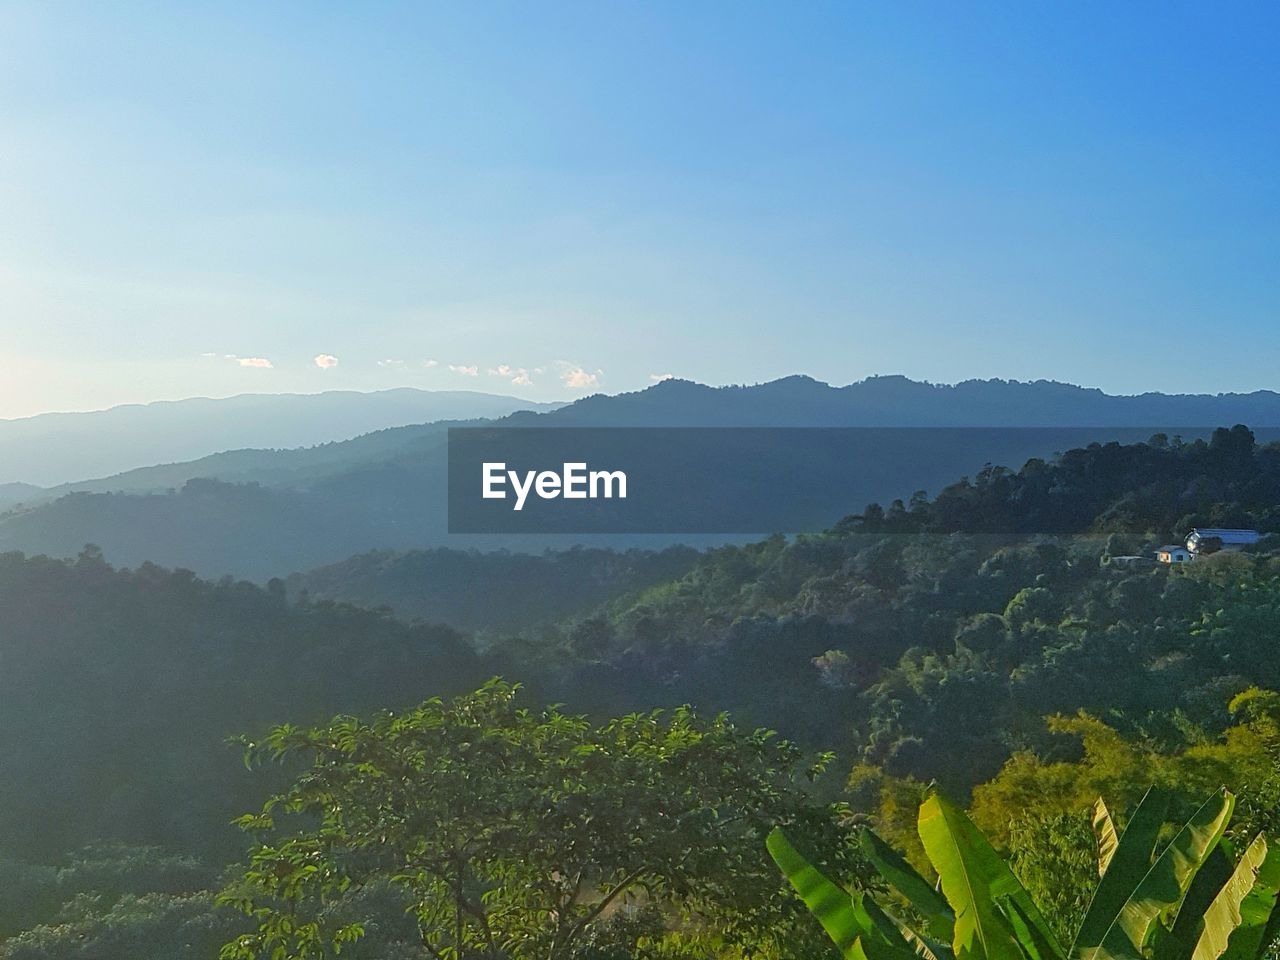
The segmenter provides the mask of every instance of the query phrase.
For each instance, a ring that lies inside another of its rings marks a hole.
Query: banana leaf
[[[845,958],[853,960],[864,952],[854,952],[855,941],[866,931],[860,921],[849,893],[828,879],[793,847],[780,829],[776,828],[766,838],[766,846],[770,855]]]
[[[1220,839],[1234,809],[1234,796],[1223,790],[1205,802],[1175,836],[1130,894],[1096,947],[1083,956],[1088,960],[1143,960],[1148,948],[1162,935],[1167,935],[1166,927],[1179,908],[1195,875]]]
[[[869,829],[862,829],[860,836],[860,849],[885,881],[901,895],[924,920],[926,933],[930,936],[949,943],[953,936],[954,914],[946,900],[896,851]]]
[[[1093,803],[1092,824],[1097,846],[1097,856],[1099,879],[1105,875],[1119,844],[1119,836],[1104,800],[1100,797]]]
[[[1192,960],[1255,960],[1268,945],[1266,937],[1280,891],[1280,848],[1269,846],[1266,837],[1259,835],[1242,856],[1230,878],[1204,913],[1203,930],[1192,954]]]
[[[957,960],[1026,960],[1005,912],[996,904],[1006,899],[1016,904],[1027,924],[1051,953],[1043,960],[1057,960],[1063,956],[1055,938],[1029,896],[1000,857],[962,811],[935,791],[931,791],[920,808],[918,830],[926,853],[940,877],[943,894],[955,912],[953,948]]]
[[[885,915],[889,917],[896,926],[899,933],[920,959],[925,960],[955,960],[950,944],[950,936],[945,943],[925,933],[920,933],[891,913],[884,911]]]
[[[1204,929],[1205,914],[1214,900],[1232,876],[1237,864],[1228,852],[1229,842],[1224,836],[1213,849],[1195,875],[1180,906],[1167,943],[1162,944],[1160,960],[1189,960]]]
[[[1056,945],[1045,940],[1017,901],[1008,897],[1000,899],[997,904],[1008,919],[1017,940],[1029,960],[1054,960],[1061,956]]]
[[[898,945],[892,945],[876,939],[860,936],[855,940],[846,956],[851,960],[919,960],[918,955],[908,948],[905,943]]]
[[[1088,960],[1098,948],[1126,901],[1150,868],[1159,832],[1167,813],[1169,798],[1164,791],[1152,786],[1143,797],[1130,819],[1111,856],[1076,936],[1071,952],[1072,956]]]
[[[857,892],[850,896],[855,916],[862,931],[861,936],[870,937],[895,946],[903,946],[904,938],[897,923],[887,915],[871,897],[862,892]]]
[[[904,938],[917,955],[924,960],[954,960],[954,954],[949,942],[942,942],[927,935],[918,933],[906,925],[899,922],[899,928]]]

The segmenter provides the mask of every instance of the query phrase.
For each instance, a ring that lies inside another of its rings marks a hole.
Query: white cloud
[[[560,361],[560,378],[565,385],[572,389],[588,389],[599,385],[599,378],[603,371],[598,369],[594,372],[590,372],[578,365],[564,361]]]
[[[206,352],[201,354],[201,358],[212,359],[217,358],[219,355],[215,352]]]
[[[422,362],[422,366],[429,369],[435,367],[439,365],[439,361],[435,359],[427,359]]]
[[[532,381],[526,368],[519,368],[506,364],[499,364],[498,366],[488,369],[487,374],[494,376],[500,376],[508,379],[511,384],[521,386],[533,386]]]
[[[328,354],[319,354],[313,358],[314,365],[323,370],[327,370],[332,369],[338,366],[339,362],[338,357]]]
[[[654,382],[660,382],[674,378],[674,375],[670,373],[651,373],[648,378]]]
[[[398,359],[392,359],[388,358],[375,361],[379,367],[390,368],[400,368],[405,365],[405,361]]]
[[[229,358],[235,360],[242,368],[272,369],[273,365],[272,361],[266,358],[256,357],[238,357],[232,356]]]
[[[469,365],[471,366],[450,364],[448,369],[457,374],[472,377],[478,376],[478,365]]]

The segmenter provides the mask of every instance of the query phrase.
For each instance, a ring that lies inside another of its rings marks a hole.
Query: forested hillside
[[[549,623],[684,575],[700,555],[690,547],[674,546],[659,551],[594,549],[581,547],[535,554],[465,551],[442,548],[401,553],[379,552],[358,555],[343,562],[289,577],[286,583],[291,596],[343,602],[364,607],[388,607],[399,618],[428,620],[468,631],[515,631]]]
[[[1224,696],[1251,684],[1280,687],[1280,659],[1269,655],[1272,629],[1280,627],[1280,574],[1267,554],[1217,557],[1182,570],[1108,563],[1109,556],[1145,551],[1195,523],[1251,523],[1268,532],[1280,527],[1280,449],[1255,446],[1247,430],[1218,431],[1209,442],[1095,446],[1013,471],[994,469],[906,506],[870,507],[823,533],[695,554],[685,549],[653,554],[581,550],[539,557],[442,552],[365,557],[293,582],[292,601],[284,583],[210,582],[150,565],[117,571],[90,550],[71,563],[7,554],[0,565],[0,607],[5,623],[0,719],[13,731],[4,760],[16,801],[3,807],[10,826],[42,809],[58,827],[39,834],[45,851],[103,835],[162,842],[211,828],[189,808],[213,802],[234,778],[222,738],[275,721],[393,704],[467,686],[496,671],[533,682],[550,697],[599,714],[689,702],[777,728],[813,747],[835,748],[895,773],[944,778],[962,793],[1034,737],[1044,712],[1080,708],[1118,712],[1136,726],[1152,713],[1177,709],[1206,722],[1219,720]],[[402,608],[407,616],[487,630],[483,657],[461,633],[323,601],[325,597]],[[174,807],[172,786],[193,776],[210,779]],[[48,781],[45,759],[60,756],[63,782]]]
[[[26,892],[0,903],[0,934],[28,931],[0,946],[3,958],[68,956],[76,943],[112,959],[172,930],[205,951],[246,926],[213,906],[212,876],[245,847],[228,824],[297,772],[297,766],[245,768],[226,738],[244,732],[254,744],[272,723],[322,723],[332,714],[406,708],[431,696],[460,694],[496,674],[527,683],[527,703],[559,702],[596,720],[692,702],[704,718],[728,709],[742,730],[768,725],[795,741],[798,758],[833,751],[813,802],[841,799],[908,848],[918,785],[936,780],[1006,846],[1023,851],[1022,870],[1067,871],[1059,846],[1078,836],[1075,801],[1100,788],[1136,803],[1135,790],[1155,778],[1182,788],[1179,804],[1220,781],[1252,791],[1243,824],[1267,826],[1274,778],[1271,690],[1280,688],[1280,562],[1267,539],[1247,553],[1221,553],[1177,569],[1129,559],[1197,524],[1249,524],[1276,533],[1280,452],[1238,427],[1189,444],[1161,436],[1143,444],[1090,446],[1015,470],[993,469],[906,504],[869,505],[822,533],[715,549],[651,554],[582,550],[539,557],[432,552],[359,558],[313,575],[316,591],[485,627],[482,646],[452,627],[415,624],[306,593],[308,579],[257,586],[155,567],[116,570],[91,548],[72,561],[0,555],[0,725],[5,729],[0,837]],[[761,747],[714,726],[695,736],[641,715],[590,734],[597,746],[573,745],[585,729],[553,716],[543,728],[515,712],[496,741],[515,754],[461,792],[499,795],[498,785],[543,768],[520,751],[550,751],[571,766],[600,749],[621,767],[591,767],[600,804],[635,793],[650,738],[725,737],[723,748],[762,758]],[[334,915],[384,917],[356,956],[417,956],[399,897],[382,878]],[[360,730],[377,765],[401,728],[388,718],[365,729],[344,718],[308,734],[289,726],[264,745],[340,745]],[[698,877],[727,930],[742,922],[709,861]],[[750,872],[755,841],[735,833],[724,862]],[[673,771],[643,773],[660,818]],[[629,932],[607,927],[626,944],[668,929],[660,916]],[[466,730],[447,748],[469,758],[447,776],[477,762]],[[679,788],[692,805],[713,782],[698,777]],[[364,797],[366,767],[352,760],[350,789]],[[769,919],[769,936],[797,936],[790,919]],[[1088,874],[1077,870],[1063,896],[1079,898]],[[437,731],[436,706],[409,715]],[[550,806],[547,817],[578,817],[577,806]],[[559,780],[527,788],[555,793]]]
[[[324,717],[340,710],[365,711],[475,685],[487,672],[462,636],[444,627],[408,626],[382,615],[336,605],[289,605],[279,581],[264,589],[245,583],[200,581],[188,572],[145,566],[135,571],[114,570],[91,549],[72,562],[0,554],[0,659],[0,724],[7,732],[0,744],[1,791],[0,832],[8,855],[53,855],[99,838],[163,844],[180,849],[227,855],[233,835],[227,822],[256,790],[225,741],[234,734],[290,719]]]
[[[996,770],[1012,751],[1035,742],[1044,713],[1080,708],[1117,714],[1136,730],[1149,716],[1176,710],[1208,724],[1221,723],[1224,697],[1249,685],[1280,686],[1280,659],[1271,652],[1280,627],[1280,570],[1264,547],[1257,556],[1222,555],[1175,572],[1151,562],[1112,564],[1109,558],[1144,553],[1197,525],[1253,524],[1266,533],[1280,530],[1280,447],[1256,447],[1247,429],[1218,430],[1209,442],[1102,445],[1068,452],[1051,463],[1033,461],[1019,471],[992,469],[911,504],[872,505],[823,534],[713,550],[682,579],[619,600],[554,632],[510,642],[527,653],[531,674],[596,707],[691,701],[770,726],[815,745],[856,751],[863,760],[897,774],[942,779],[960,794]]]

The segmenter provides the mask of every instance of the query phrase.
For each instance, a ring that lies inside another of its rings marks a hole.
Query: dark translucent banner
[[[994,465],[1017,470],[1029,460],[1096,443],[1132,443],[1162,433],[1191,440],[1207,436],[1209,430],[1150,427],[1106,428],[451,428],[448,443],[448,517],[450,533],[586,534],[591,533],[743,534],[821,530],[875,502],[887,505],[921,490],[933,495],[942,487]]]

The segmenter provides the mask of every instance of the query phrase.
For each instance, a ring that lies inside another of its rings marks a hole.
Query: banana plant
[[[1280,933],[1280,849],[1260,834],[1235,862],[1224,834],[1234,809],[1234,796],[1225,790],[1210,796],[1161,849],[1158,843],[1168,810],[1168,796],[1153,787],[1137,807],[1121,833],[1101,798],[1092,809],[1100,878],[1071,947],[1064,948],[1017,877],[961,809],[935,790],[928,791],[918,813],[918,830],[924,851],[939,879],[935,887],[872,831],[864,830],[859,841],[866,859],[916,919],[912,923],[862,891],[851,893],[824,876],[776,828],[767,839],[769,853],[846,960],[1258,960]]]

